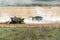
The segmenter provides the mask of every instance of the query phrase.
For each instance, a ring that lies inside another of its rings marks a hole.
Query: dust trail
[[[31,18],[24,20],[26,24],[27,23],[38,23],[36,24],[41,23],[43,23],[41,24],[46,23],[51,23],[60,22],[60,17],[54,16],[57,14],[53,14],[52,11],[53,10],[49,10],[47,14],[45,14],[42,10],[37,7],[35,8],[36,14],[35,16],[39,16],[43,17],[43,20],[39,21],[32,21],[32,19]]]
[[[1,13],[0,19],[0,23],[2,23],[6,22],[11,21],[9,14],[10,13]]]

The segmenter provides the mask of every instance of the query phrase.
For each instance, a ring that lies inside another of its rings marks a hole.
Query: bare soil
[[[58,27],[56,28],[60,27],[60,23],[50,23],[48,24],[0,24],[0,27]]]

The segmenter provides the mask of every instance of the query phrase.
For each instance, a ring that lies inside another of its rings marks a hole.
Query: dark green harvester
[[[12,22],[10,23],[24,23],[24,18],[18,17],[11,17]]]

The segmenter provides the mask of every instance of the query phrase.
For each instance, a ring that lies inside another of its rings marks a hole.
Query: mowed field
[[[5,15],[5,16],[13,17],[13,16],[17,16],[17,17],[24,17],[24,18],[29,18],[30,16],[33,16],[37,14],[37,11],[38,11],[38,13],[42,14],[43,13],[43,14],[50,14],[51,13],[52,15],[51,15],[53,17],[54,16],[60,17],[60,7],[0,7],[0,17]],[[51,12],[49,13],[49,12]]]

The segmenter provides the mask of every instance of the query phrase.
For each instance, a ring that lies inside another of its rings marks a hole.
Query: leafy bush
[[[31,20],[34,20],[39,21],[43,19],[41,16],[36,16],[31,18],[33,19]]]

